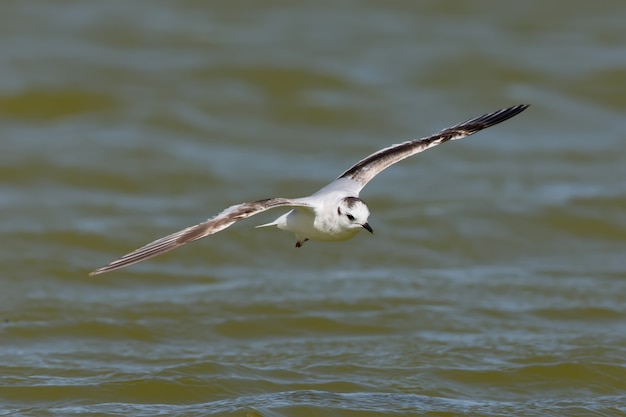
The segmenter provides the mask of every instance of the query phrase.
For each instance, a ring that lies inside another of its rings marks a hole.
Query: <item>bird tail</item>
[[[275,221],[268,223],[255,226],[255,228],[269,227],[274,226],[278,226],[278,224],[276,220]]]
[[[256,228],[267,227],[275,226],[281,229],[285,227],[286,223],[286,219],[289,214],[291,211],[280,216],[273,221],[268,223],[263,224],[256,226]]]

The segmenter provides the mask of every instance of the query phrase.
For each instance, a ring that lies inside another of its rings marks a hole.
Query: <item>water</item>
[[[0,286],[0,415],[23,416],[313,416],[435,415],[440,416],[626,416],[626,196],[624,67],[624,5],[620,2],[569,2],[566,9],[541,2],[336,2],[137,2],[4,2],[1,15],[0,151]],[[273,219],[280,211],[263,214],[212,237],[132,268],[90,279],[88,272],[151,240],[200,221],[235,203],[273,196],[295,197],[312,193],[369,152],[516,103],[531,103],[531,108],[514,119],[462,141],[444,145],[395,166],[370,183],[362,195],[371,208],[375,236],[363,233],[347,243],[309,243],[295,250],[295,239],[284,232],[251,227]]]

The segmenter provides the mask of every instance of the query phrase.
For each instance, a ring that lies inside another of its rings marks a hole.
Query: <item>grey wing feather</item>
[[[238,221],[275,207],[285,206],[300,207],[310,207],[307,203],[301,201],[283,198],[273,198],[231,206],[217,215],[203,222],[159,239],[123,256],[119,259],[90,273],[90,276],[107,272],[132,265],[172,250],[191,242],[216,233],[228,227]]]
[[[413,140],[390,146],[372,154],[358,162],[337,178],[348,178],[358,182],[364,187],[369,181],[386,168],[408,157],[445,142],[464,138],[486,128],[496,125],[513,117],[525,110],[529,105],[522,104],[503,109],[474,118],[445,129],[438,133],[428,137]]]

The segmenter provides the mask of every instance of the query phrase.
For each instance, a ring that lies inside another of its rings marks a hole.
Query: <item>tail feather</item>
[[[269,227],[274,226],[278,226],[276,219],[275,221],[268,223],[255,226],[255,228]]]

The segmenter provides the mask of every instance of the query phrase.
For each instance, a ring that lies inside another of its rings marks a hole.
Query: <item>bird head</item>
[[[354,197],[347,197],[340,200],[337,209],[337,214],[339,218],[339,223],[346,229],[358,229],[362,228],[369,231],[371,234],[374,231],[368,223],[368,219],[370,214],[368,207],[360,198]]]

